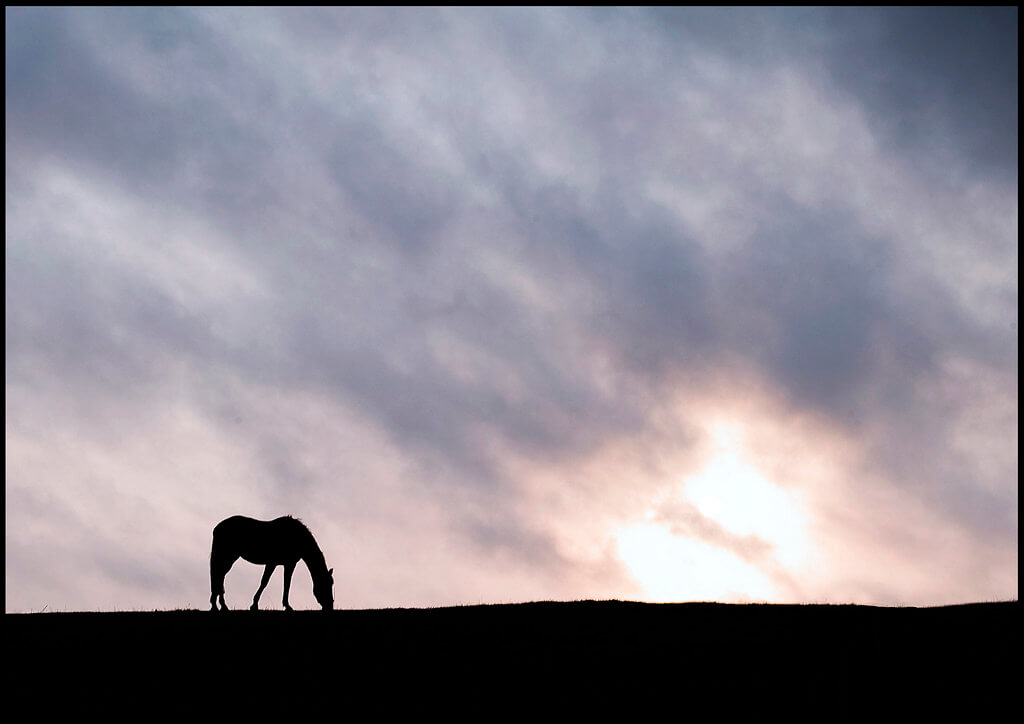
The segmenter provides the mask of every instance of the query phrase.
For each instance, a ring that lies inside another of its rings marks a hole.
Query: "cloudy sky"
[[[301,517],[315,533],[335,573],[337,606],[351,608],[590,598],[926,604],[1016,598],[1018,582],[1018,281],[1017,10],[797,10],[489,9],[415,10],[77,9],[6,9],[6,536],[6,611],[207,608],[211,527],[229,515]],[[227,578],[228,605],[247,606],[262,569],[240,561]],[[316,608],[304,566],[292,585],[293,606]],[[280,609],[280,571],[262,601]]]

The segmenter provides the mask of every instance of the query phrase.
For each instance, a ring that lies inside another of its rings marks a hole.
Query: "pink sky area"
[[[334,568],[336,608],[406,607],[592,598],[932,605],[1017,598],[1017,9],[85,9],[9,8],[6,17],[6,611],[207,608],[212,526],[231,515],[303,518]],[[227,604],[247,608],[263,569],[240,561],[227,577]],[[295,608],[316,608],[306,568],[297,569],[290,600]],[[280,609],[281,572],[276,574],[261,604]]]

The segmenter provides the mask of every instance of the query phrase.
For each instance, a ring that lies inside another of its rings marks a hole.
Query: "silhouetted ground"
[[[39,717],[98,714],[108,719],[159,720],[172,715],[202,721],[227,715],[310,716],[366,721],[424,718],[491,720],[566,718],[577,714],[707,720],[755,713],[824,720],[918,719],[926,712],[965,712],[976,718],[993,716],[1017,697],[1018,602],[931,608],[886,608],[822,605],[649,604],[593,601],[413,609],[337,611],[71,613],[7,614],[4,644],[10,712],[26,709]]]

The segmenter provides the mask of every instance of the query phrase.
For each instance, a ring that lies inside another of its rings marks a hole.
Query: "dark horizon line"
[[[511,602],[451,604],[438,606],[362,608],[338,608],[328,612],[313,608],[290,611],[274,608],[255,611],[239,609],[226,612],[227,614],[300,613],[348,613],[402,611],[438,611],[477,608],[492,608],[528,606],[565,606],[595,604],[620,604],[634,606],[667,607],[780,608],[848,608],[901,610],[906,609],[927,610],[957,608],[972,606],[994,606],[1020,603],[1017,598],[977,601],[965,601],[960,603],[927,605],[922,606],[906,604],[883,605],[846,602],[769,602],[761,601],[739,602],[695,601],[654,602],[620,599],[535,600]],[[48,610],[46,605],[40,611],[5,611],[5,615],[97,614],[199,613],[215,616],[222,614],[203,608],[100,610]]]

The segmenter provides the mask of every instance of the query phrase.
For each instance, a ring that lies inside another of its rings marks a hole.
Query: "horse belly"
[[[264,522],[237,516],[221,522],[214,530],[214,546],[239,557],[250,563],[260,565],[286,565],[296,563],[300,557],[299,551],[294,543],[275,522]]]
[[[244,560],[251,563],[259,565],[284,565],[298,560],[298,556],[292,556],[286,552],[276,551],[268,551],[256,549],[243,551],[239,556]]]

